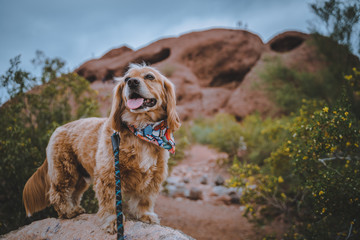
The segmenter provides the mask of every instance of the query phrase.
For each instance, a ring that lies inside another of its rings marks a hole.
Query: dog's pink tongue
[[[143,104],[144,100],[143,98],[138,98],[134,99],[129,99],[127,102],[127,106],[131,109],[136,109],[138,108]]]

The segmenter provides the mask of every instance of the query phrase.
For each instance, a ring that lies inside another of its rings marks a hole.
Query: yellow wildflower
[[[279,176],[278,178],[278,182],[281,183],[285,182],[284,181],[284,178],[283,180],[282,176]]]
[[[286,197],[287,197],[285,193],[281,193],[281,197],[284,199],[286,199]]]
[[[351,75],[346,75],[343,77],[347,80],[351,80],[353,76]]]
[[[346,115],[344,116],[348,116],[349,113],[347,112],[343,113]]]
[[[254,176],[250,176],[249,178],[248,176],[248,180],[251,184],[252,183],[255,181],[255,177]]]
[[[309,157],[305,156],[304,155],[303,160],[307,160],[308,158]]]
[[[337,111],[333,111],[334,114],[337,114]]]
[[[352,124],[350,121],[349,126],[350,129],[352,125]]]
[[[326,209],[324,207],[322,210],[322,213],[325,213]]]
[[[356,142],[354,145],[358,148],[359,146]]]
[[[326,114],[327,113],[329,109],[328,107],[324,107],[323,110]]]
[[[323,195],[325,193],[322,191],[323,190],[319,191],[319,196]]]
[[[348,147],[352,145],[351,144],[350,142],[346,142],[346,146]]]

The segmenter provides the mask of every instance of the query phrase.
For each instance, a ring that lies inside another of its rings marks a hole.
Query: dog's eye
[[[152,75],[150,74],[147,74],[144,78],[144,79],[153,80],[156,78]]]
[[[131,77],[126,77],[124,81],[125,81],[125,84],[130,78]]]

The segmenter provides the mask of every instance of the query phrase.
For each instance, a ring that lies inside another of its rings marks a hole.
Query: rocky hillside
[[[114,76],[122,76],[130,63],[138,63],[145,62],[157,68],[172,80],[176,86],[178,109],[183,120],[190,119],[199,115],[211,115],[218,112],[227,112],[233,114],[239,119],[255,111],[259,112],[264,115],[276,114],[277,110],[275,106],[261,89],[261,83],[258,75],[264,68],[264,62],[268,59],[274,59],[278,58],[289,65],[309,71],[318,68],[322,63],[310,44],[305,44],[311,36],[298,32],[285,32],[275,37],[266,44],[256,35],[247,31],[223,29],[214,29],[205,31],[188,33],[177,38],[162,39],[136,51],[124,46],[110,51],[100,58],[91,60],[80,66],[75,72],[92,82],[93,88],[99,91],[99,101],[102,106],[102,115],[107,116],[111,103],[111,90],[114,84],[109,84]]]
[[[106,233],[99,228],[97,223],[98,219],[95,215],[83,214],[73,219],[65,220],[50,218],[34,222],[29,225],[0,237],[2,239],[12,240],[27,239],[39,240],[46,239],[58,240],[69,239],[75,239],[80,240],[91,239],[114,240],[116,239],[116,234],[111,235]],[[126,221],[124,226],[126,239],[137,240],[147,239],[148,240],[156,240],[160,239],[167,240],[191,240],[194,239],[177,230],[157,225],[146,224],[141,222],[130,221]]]

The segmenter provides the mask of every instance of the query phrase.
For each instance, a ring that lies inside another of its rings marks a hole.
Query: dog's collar
[[[167,121],[165,120],[161,120],[163,121],[156,122],[148,125],[142,128],[137,128],[136,126],[132,125],[127,125],[128,129],[132,132],[133,132],[135,136],[139,137],[141,139],[159,146],[167,150],[174,155],[175,151],[175,142],[172,131],[168,128]]]

